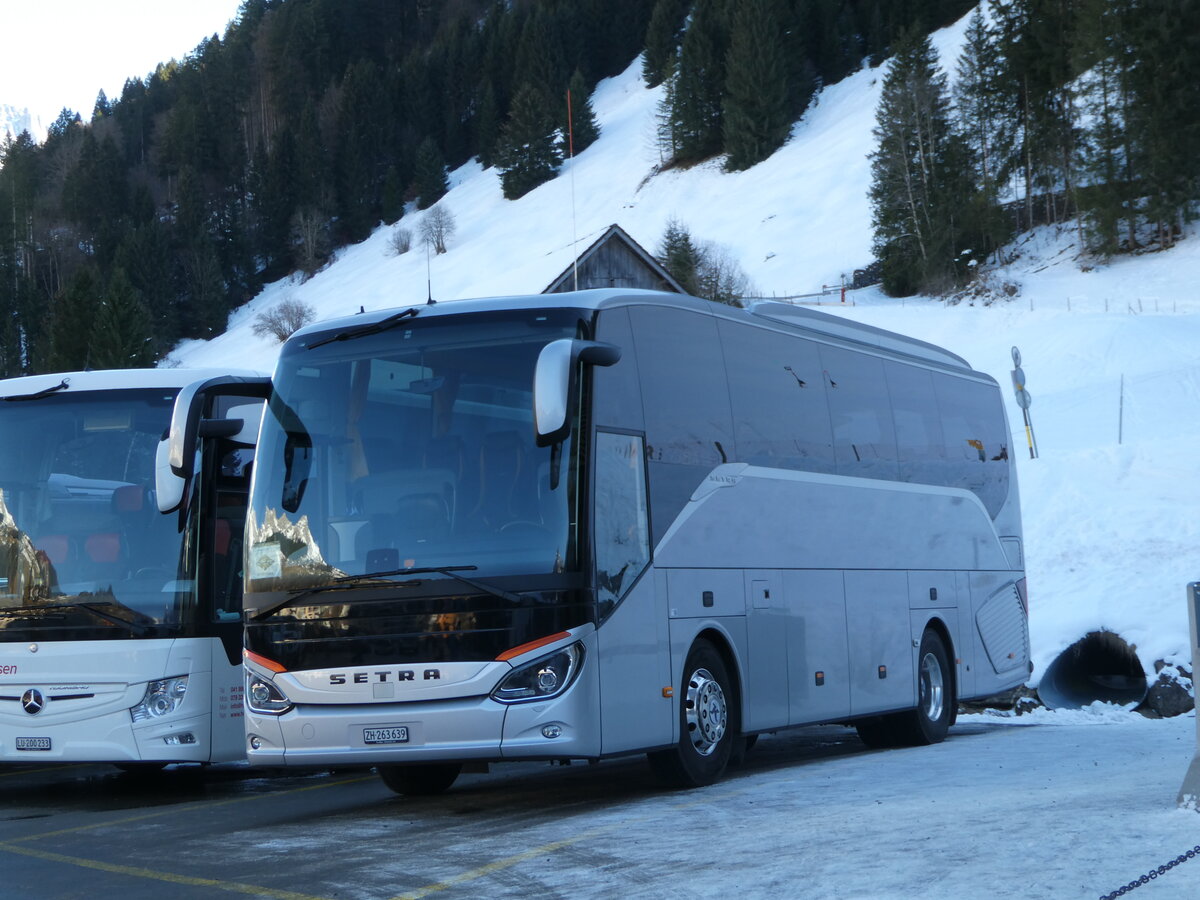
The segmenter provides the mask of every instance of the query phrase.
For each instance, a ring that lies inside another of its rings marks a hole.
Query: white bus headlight
[[[564,692],[573,680],[581,666],[584,654],[583,645],[576,643],[535,660],[517,668],[505,677],[491,695],[493,699],[505,703],[548,699]]]
[[[132,720],[137,722],[168,715],[176,711],[183,702],[187,689],[187,676],[182,676],[149,682],[143,699],[135,706],[130,709]]]
[[[273,682],[256,675],[248,674],[246,686],[246,705],[253,712],[270,715],[279,715],[288,711],[292,708],[293,704]]]

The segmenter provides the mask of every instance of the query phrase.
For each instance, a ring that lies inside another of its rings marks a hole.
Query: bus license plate
[[[51,737],[15,737],[15,750],[38,751],[47,751],[51,750]]]
[[[409,730],[407,726],[397,726],[384,728],[363,728],[363,739],[365,744],[380,744],[405,743],[409,741]]]

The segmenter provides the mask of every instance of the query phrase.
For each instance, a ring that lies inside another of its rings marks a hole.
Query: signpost
[[[1025,374],[1021,366],[1021,354],[1017,347],[1013,346],[1011,350],[1014,368],[1011,372],[1017,405],[1022,409],[1028,445],[1031,459],[1037,458],[1036,443],[1033,432],[1029,410],[1032,400],[1031,396],[1025,388]]]
[[[1185,806],[1200,811],[1200,716],[1197,716],[1197,748],[1187,772],[1177,800],[1178,806]],[[1200,583],[1194,582],[1188,585],[1188,611],[1190,626],[1190,643],[1194,677],[1196,664],[1200,659],[1200,637],[1197,630],[1200,625]]]

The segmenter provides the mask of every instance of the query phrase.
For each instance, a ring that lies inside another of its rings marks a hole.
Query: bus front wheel
[[[679,700],[680,740],[673,749],[651,752],[648,757],[652,770],[661,781],[671,787],[696,787],[712,784],[720,778],[729,762],[735,738],[739,737],[740,716],[737,701],[724,660],[714,646],[708,641],[698,639],[689,653],[685,664],[683,691]]]
[[[385,785],[397,794],[408,796],[430,796],[443,793],[454,783],[462,769],[461,764],[419,764],[415,765],[381,765],[376,768]]]

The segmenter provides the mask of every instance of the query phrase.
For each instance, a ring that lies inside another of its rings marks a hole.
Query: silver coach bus
[[[1021,683],[1030,671],[1019,505],[1007,422],[997,383],[953,354],[923,342],[785,304],[759,303],[744,311],[678,295],[609,290],[444,303],[320,323],[295,334],[282,349],[263,426],[247,524],[245,653],[248,757],[261,765],[375,765],[390,788],[407,795],[444,791],[467,764],[536,759],[595,759],[645,752],[663,780],[681,786],[711,784],[761,733],[811,723],[851,722],[870,746],[942,741],[962,699],[991,695]]]
[[[109,762],[127,770],[155,770],[169,763],[204,763],[244,759],[241,599],[241,547],[252,461],[268,380],[265,376],[234,376],[205,370],[155,369],[36,375],[0,381],[0,763]],[[188,429],[187,471],[171,472],[164,435],[180,402],[197,413]],[[200,386],[220,383],[244,396],[207,400]]]

